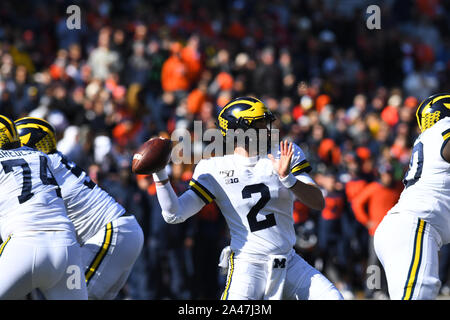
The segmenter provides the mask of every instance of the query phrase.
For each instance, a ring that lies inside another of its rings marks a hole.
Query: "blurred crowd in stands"
[[[347,298],[382,298],[386,296],[385,282],[373,288],[367,286],[370,276],[368,267],[378,264],[372,245],[372,237],[379,222],[396,201],[403,187],[401,180],[408,166],[412,143],[418,134],[415,112],[420,101],[431,94],[450,91],[450,3],[442,0],[392,0],[388,1],[324,0],[237,0],[219,1],[197,0],[120,0],[65,1],[24,0],[0,2],[0,113],[13,119],[28,115],[47,119],[57,129],[59,149],[88,172],[92,179],[109,192],[138,219],[145,232],[145,246],[119,299],[219,299],[225,280],[217,265],[221,249],[229,243],[228,230],[218,208],[212,203],[184,224],[168,225],[162,219],[151,176],[135,176],[130,171],[131,156],[138,146],[152,136],[169,136],[177,128],[193,129],[193,120],[202,120],[204,128],[213,128],[219,110],[232,98],[245,95],[258,97],[277,115],[275,126],[281,130],[281,137],[295,142],[302,147],[313,168],[312,174],[325,193],[326,209],[315,213],[297,201],[293,211],[297,236],[296,248],[305,259],[331,279]],[[194,165],[180,164],[169,167],[172,184],[179,194],[186,190]],[[381,29],[368,30],[366,7],[372,4],[380,6]],[[66,8],[74,4],[81,8],[81,29],[68,29]],[[445,246],[441,251],[442,294],[448,294],[449,249]]]

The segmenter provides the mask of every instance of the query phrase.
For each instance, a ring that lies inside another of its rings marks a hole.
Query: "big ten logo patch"
[[[234,177],[234,170],[223,170],[218,173],[224,178],[226,184],[238,183],[240,178]]]

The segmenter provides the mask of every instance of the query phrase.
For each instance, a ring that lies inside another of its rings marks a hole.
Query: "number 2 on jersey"
[[[261,183],[259,184],[249,185],[245,187],[242,191],[242,195],[243,199],[251,198],[251,194],[260,193],[261,197],[256,204],[252,207],[247,215],[247,218],[251,232],[253,232],[268,228],[276,225],[275,216],[273,213],[267,214],[264,220],[257,221],[257,216],[260,210],[267,204],[270,199],[270,192],[268,187]]]
[[[32,188],[31,170],[27,162],[23,159],[19,158],[20,159],[13,159],[2,161],[0,162],[6,174],[7,173],[14,171],[14,167],[21,167],[23,176],[22,186],[22,190],[20,195],[18,196],[18,200],[20,204],[24,203],[28,200],[35,194],[31,192]],[[56,181],[52,173],[48,170],[47,160],[44,156],[40,156],[40,178],[43,184],[48,185],[53,185],[57,186],[56,191],[57,196],[61,198],[61,192],[59,186]],[[48,171],[51,174],[48,177]]]

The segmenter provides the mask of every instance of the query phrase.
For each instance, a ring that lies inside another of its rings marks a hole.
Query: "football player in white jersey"
[[[39,150],[47,154],[50,160],[48,165],[52,168],[56,181],[61,189],[61,194],[67,209],[67,215],[74,225],[78,241],[81,246],[82,259],[85,265],[84,272],[88,291],[89,299],[98,299],[107,300],[114,299],[125,283],[137,258],[142,250],[143,242],[143,232],[134,216],[129,213],[105,191],[95,184],[83,170],[56,149],[56,143],[55,130],[52,125],[43,119],[25,117],[15,121],[19,137],[23,145]]]
[[[227,250],[222,251],[222,263],[227,260],[228,274],[226,284],[221,299],[239,300],[268,299],[343,299],[342,295],[329,280],[311,266],[294,251],[295,235],[293,224],[293,202],[296,197],[312,208],[323,209],[324,201],[321,191],[307,173],[311,168],[300,147],[283,142],[277,157],[269,156],[260,149],[253,154],[249,154],[250,144],[259,142],[251,141],[244,144],[233,144],[233,153],[201,160],[196,167],[188,190],[177,198],[168,180],[167,174],[164,169],[152,175],[156,183],[157,195],[165,221],[169,223],[181,223],[196,213],[206,204],[215,201],[226,219],[231,235],[231,243]],[[219,126],[225,139],[233,129],[265,131],[274,119],[273,115],[260,100],[248,96],[231,100],[222,110],[219,116]]]
[[[76,279],[76,273],[82,271],[82,264],[80,247],[76,240],[73,225],[67,217],[60,189],[48,165],[50,161],[47,155],[27,147],[21,147],[20,141],[14,123],[6,117],[0,115],[0,186],[2,191],[0,195],[0,234],[3,241],[0,247],[0,299],[21,299],[35,289],[39,289],[46,299],[87,299],[86,285],[82,278]]]
[[[450,242],[450,146],[448,142],[450,138],[450,94],[437,94],[427,98],[420,104],[416,113],[418,124],[422,132],[415,141],[408,170],[403,180],[405,187],[396,205],[390,209],[378,227],[374,237],[375,250],[386,272],[389,294],[391,299],[401,300],[422,299],[436,299],[441,284],[439,278],[438,265],[438,253],[441,246]]]

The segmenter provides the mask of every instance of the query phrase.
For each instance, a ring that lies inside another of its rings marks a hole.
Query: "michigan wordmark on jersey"
[[[61,197],[61,191],[49,166],[50,161],[47,155],[39,151],[26,147],[16,148],[18,149],[6,150],[0,150],[0,184],[2,188],[2,192],[0,192],[0,234],[4,241],[12,232],[16,233],[48,230],[55,231],[67,231],[74,232],[73,227],[70,221],[67,217],[63,201]]]
[[[276,172],[274,172],[271,160],[267,157],[245,157],[235,154],[201,160],[196,167],[190,185],[190,189],[207,204],[213,201],[217,203],[229,226],[231,237],[231,250],[254,254],[282,254],[287,252],[294,246],[295,236],[292,213],[293,209],[294,195],[282,185]],[[291,164],[291,172],[298,176],[310,171],[311,167],[305,157],[300,147],[294,144],[294,154]]]
[[[125,210],[115,199],[93,182],[85,172],[73,162],[68,159],[60,152],[56,152],[48,155],[50,159],[55,178],[61,188],[61,193],[67,209],[67,215],[75,227],[78,241],[82,244],[104,227],[107,223],[124,214]]]
[[[404,179],[405,188],[402,193],[398,202],[389,212],[391,213],[402,212],[407,212],[429,223],[437,229],[444,243],[450,243],[450,163],[444,160],[441,153],[443,148],[450,138],[450,118],[447,117],[440,120],[430,128],[424,131],[415,141],[408,170]]]

